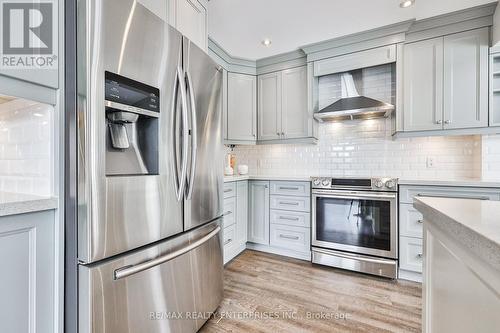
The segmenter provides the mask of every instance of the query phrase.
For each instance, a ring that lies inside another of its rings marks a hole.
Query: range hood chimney
[[[388,117],[394,109],[394,105],[364,96],[360,96],[356,88],[352,74],[347,72],[341,74],[341,82],[342,94],[340,99],[314,114],[314,117],[321,122],[328,121],[355,119],[368,119],[384,117]]]

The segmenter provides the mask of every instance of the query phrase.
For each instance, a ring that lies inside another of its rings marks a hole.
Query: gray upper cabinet
[[[242,143],[246,142],[250,143],[256,141],[256,122],[257,112],[256,103],[257,99],[256,86],[256,76],[229,72],[227,76],[227,141],[230,142]]]
[[[489,39],[488,28],[482,28],[412,43],[405,44],[404,55],[403,113],[404,123],[404,131],[414,131],[460,129],[488,126],[488,43]]]
[[[444,37],[444,116],[443,124],[445,129],[450,128],[460,128],[483,127],[488,126],[488,64],[489,40],[488,27],[483,29],[473,30],[447,36]]]
[[[258,78],[258,140],[276,140],[281,138],[281,128],[282,78],[281,72],[274,72],[269,74],[261,75]]]
[[[309,136],[312,128],[312,118],[307,111],[308,110],[307,99],[307,67],[305,66],[289,69],[282,71],[282,110],[281,115],[282,133],[282,138],[286,139],[297,138],[301,138]]]
[[[313,119],[308,109],[307,84],[307,66],[297,67],[258,76],[259,93],[258,96],[258,121],[259,119],[258,138],[259,141],[308,138],[313,136]]]
[[[440,37],[405,45],[404,54],[404,81],[403,85],[404,111],[404,131],[410,131],[433,130],[442,128],[442,98],[443,76],[443,38]]]
[[[260,244],[269,245],[269,233],[270,213],[269,206],[270,198],[269,181],[249,181],[249,212],[248,235],[248,241],[251,242]]]

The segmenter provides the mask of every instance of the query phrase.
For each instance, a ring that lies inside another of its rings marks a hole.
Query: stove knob
[[[377,188],[382,188],[384,185],[382,181],[381,180],[377,180],[374,182],[374,186]]]
[[[313,185],[318,186],[322,183],[321,182],[320,179],[314,179],[313,181]]]
[[[388,180],[385,184],[386,187],[390,189],[393,189],[395,187],[395,183],[394,180]]]
[[[330,185],[330,181],[328,179],[324,179],[322,182],[322,185],[325,186],[329,186]]]

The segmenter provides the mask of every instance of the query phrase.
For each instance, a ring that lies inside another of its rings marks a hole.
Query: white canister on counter
[[[249,169],[248,166],[248,165],[241,164],[243,165],[238,165],[237,170],[240,175],[244,175],[248,174]]]

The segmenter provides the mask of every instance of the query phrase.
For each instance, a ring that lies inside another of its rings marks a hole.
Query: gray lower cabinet
[[[310,260],[310,241],[311,237],[310,228],[311,221],[310,208],[310,183],[294,181],[250,181],[250,205],[249,210],[250,216],[249,227],[248,248],[306,260]]]
[[[253,243],[267,245],[269,244],[269,223],[270,211],[269,206],[270,198],[269,181],[249,181],[249,212],[248,235],[248,241]]]
[[[307,82],[307,66],[302,66],[261,75],[258,76],[258,142],[279,140],[300,139],[309,138],[313,137],[313,118],[308,109]]]
[[[414,197],[424,196],[433,197],[464,198],[482,200],[500,200],[500,189],[492,188],[458,187],[402,185],[399,188],[399,277],[405,279],[417,281],[421,281],[421,277],[423,260],[423,218],[421,213],[416,210],[413,206]]]
[[[256,76],[229,72],[227,75],[227,107],[222,109],[227,113],[223,116],[227,118],[226,122],[225,120],[227,133],[226,143],[238,143],[242,144],[247,143],[255,143],[257,136],[257,95]]]
[[[489,32],[487,27],[407,44],[404,48],[403,110],[403,123],[404,131],[419,131],[475,128],[488,126],[488,59]]]
[[[56,293],[55,258],[56,253],[54,233],[54,210],[0,217],[0,262],[2,266],[0,277],[0,332],[55,332],[55,308],[56,304],[55,297]]]
[[[224,258],[224,263],[226,263],[236,256],[246,248],[248,221],[248,181],[243,181],[224,183],[224,213],[223,225],[224,227],[223,234],[224,244],[223,242]]]

